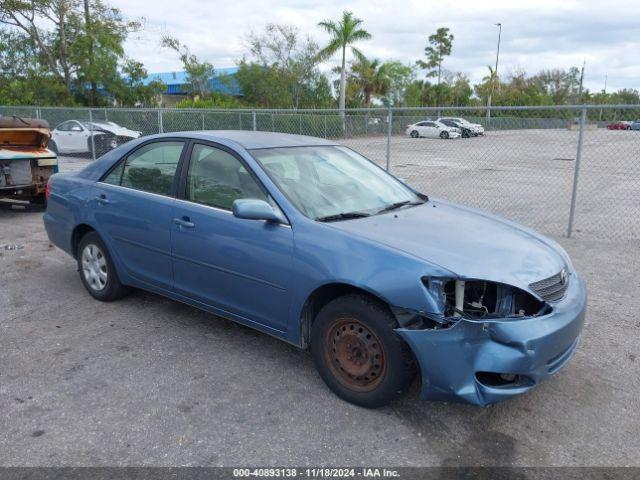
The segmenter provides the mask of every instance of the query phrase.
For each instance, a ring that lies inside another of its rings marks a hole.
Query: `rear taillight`
[[[48,202],[48,200],[50,195],[51,187],[51,180],[50,178],[47,182],[45,189],[45,197]]]

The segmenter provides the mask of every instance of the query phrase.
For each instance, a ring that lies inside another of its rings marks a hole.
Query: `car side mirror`
[[[255,199],[236,199],[232,205],[232,211],[234,216],[241,219],[262,220],[277,223],[287,223],[285,218],[280,212],[275,210],[270,204],[263,200]]]

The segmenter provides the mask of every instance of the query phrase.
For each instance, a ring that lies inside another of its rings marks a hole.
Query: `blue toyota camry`
[[[553,241],[526,228],[487,213],[420,194],[357,153],[330,140],[287,134],[240,131],[205,131],[157,135],[139,138],[113,150],[78,173],[53,175],[47,187],[48,203],[44,219],[50,241],[76,258],[81,281],[95,300],[113,301],[127,294],[132,287],[148,290],[250,326],[311,351],[315,365],[326,384],[343,399],[369,408],[384,405],[403,394],[419,373],[423,398],[490,404],[527,391],[563,367],[575,352],[586,311],[586,288],[563,249]]]

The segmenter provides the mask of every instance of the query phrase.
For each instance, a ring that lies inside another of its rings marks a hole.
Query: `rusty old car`
[[[7,198],[15,200],[26,200],[36,204],[44,204],[46,200],[45,190],[50,177],[58,171],[58,162],[56,153],[47,148],[51,135],[49,124],[44,120],[28,118],[0,116],[0,198]]]

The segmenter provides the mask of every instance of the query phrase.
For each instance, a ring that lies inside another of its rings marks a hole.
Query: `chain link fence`
[[[80,166],[112,148],[137,136],[181,131],[241,129],[299,134],[335,139],[365,155],[423,193],[482,208],[527,225],[547,234],[618,240],[640,240],[640,105],[522,107],[464,108],[349,109],[343,115],[337,110],[295,110],[115,109],[109,108],[85,109],[0,106],[0,114],[47,119],[54,130],[53,137],[63,168],[65,163]]]

